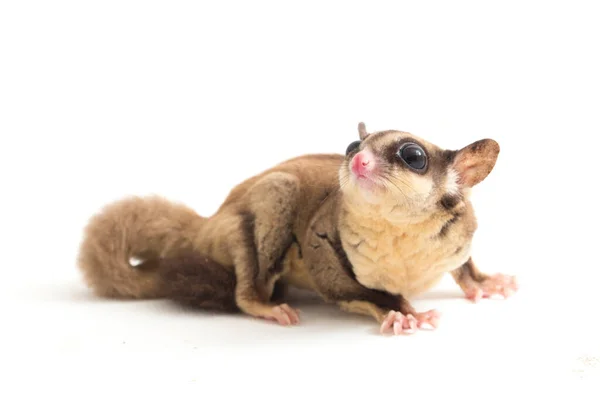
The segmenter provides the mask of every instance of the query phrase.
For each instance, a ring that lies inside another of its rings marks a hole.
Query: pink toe
[[[382,333],[383,333],[389,330],[392,326],[392,321],[388,319],[384,320],[381,326],[380,331]]]
[[[413,331],[417,328],[418,321],[417,320],[414,316],[410,315],[409,315],[407,320],[408,324],[408,330]]]
[[[402,318],[401,320],[402,314],[398,315],[395,311],[390,311],[382,323],[380,330],[382,334],[383,333],[391,329],[396,321],[402,322]]]
[[[394,335],[400,335],[402,332],[403,331],[402,326],[402,322],[395,321],[393,325],[393,326]]]

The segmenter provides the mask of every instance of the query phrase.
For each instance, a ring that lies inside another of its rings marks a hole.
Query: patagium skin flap
[[[471,256],[471,243],[478,225],[470,199],[470,191],[491,173],[499,154],[499,144],[491,139],[482,139],[457,150],[443,149],[413,134],[395,130],[368,133],[364,124],[360,122],[358,139],[348,141],[342,154],[311,154],[290,159],[244,181],[233,188],[215,214],[206,219],[188,207],[156,196],[128,197],[108,205],[89,220],[79,252],[78,264],[88,285],[100,296],[118,298],[168,298],[191,307],[241,313],[287,325],[299,324],[298,311],[285,302],[287,287],[293,286],[314,291],[326,302],[336,304],[344,311],[372,316],[380,326],[382,333],[404,334],[438,326],[440,315],[436,310],[416,311],[410,303],[412,298],[430,289],[446,274],[450,274],[468,298],[475,301],[495,295],[507,297],[518,289],[515,277],[502,274],[489,275],[478,270]]]

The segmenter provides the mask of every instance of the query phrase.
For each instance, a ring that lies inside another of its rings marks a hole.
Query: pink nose
[[[374,165],[374,161],[372,155],[363,150],[355,155],[352,161],[352,170],[355,175],[360,176],[364,176],[373,170]]]

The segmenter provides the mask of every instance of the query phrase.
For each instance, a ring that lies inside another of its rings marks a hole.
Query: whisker
[[[389,190],[388,184],[393,186],[400,192],[405,199],[405,200],[409,200],[409,198],[403,190],[396,184],[392,181],[386,177],[383,180],[384,186]]]
[[[342,190],[343,187],[349,182],[349,178],[347,174],[341,178],[339,183],[332,192],[331,192],[319,203],[319,207],[323,204],[333,195],[335,195]]]

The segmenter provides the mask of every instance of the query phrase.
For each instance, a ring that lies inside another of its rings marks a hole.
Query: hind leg
[[[174,256],[164,258],[159,261],[159,270],[163,287],[163,292],[167,298],[186,306],[203,309],[230,312],[239,311],[235,299],[236,278],[233,269],[226,267],[199,253],[191,250]]]
[[[296,211],[296,201],[299,189],[297,178],[290,174],[274,172],[261,179],[247,192],[243,201],[247,206],[245,210],[239,214],[239,234],[230,240],[229,249],[235,268],[237,282],[235,296],[236,305],[245,313],[253,316],[276,321],[283,325],[299,323],[298,312],[288,305],[273,303],[272,296],[275,284],[283,272],[283,259],[294,238],[293,228]]]

